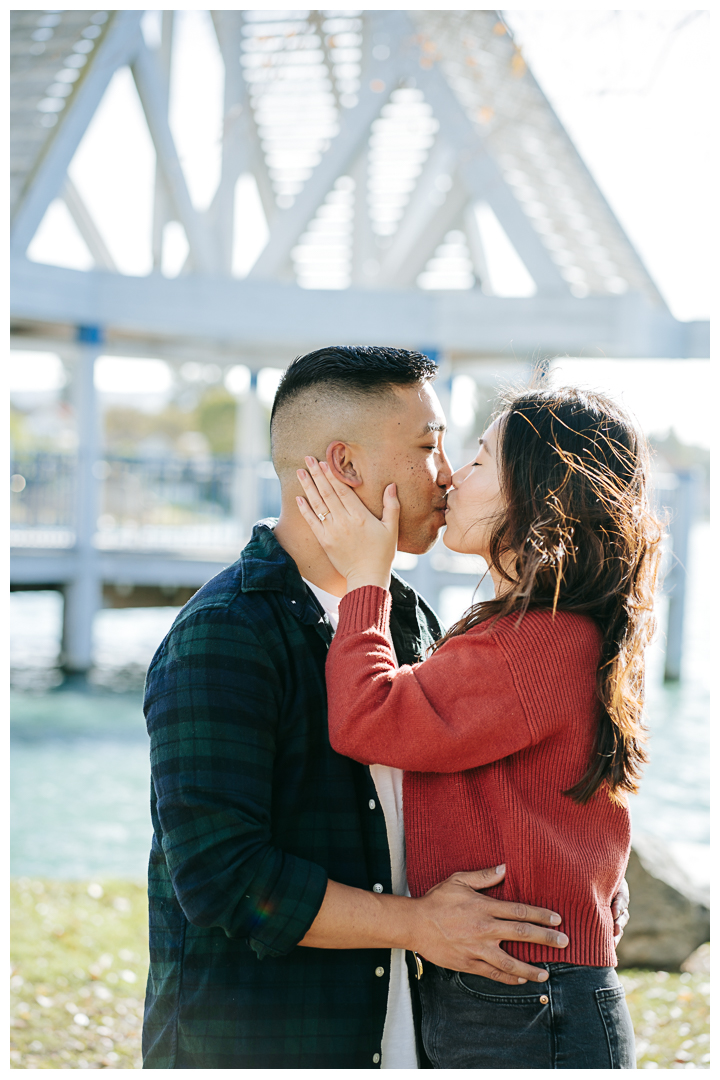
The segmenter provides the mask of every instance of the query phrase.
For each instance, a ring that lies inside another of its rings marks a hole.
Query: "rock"
[[[630,891],[630,919],[618,947],[619,967],[643,967],[659,970],[679,970],[692,953],[710,939],[709,909],[709,891],[694,885],[674,859],[667,844],[652,835],[636,835],[634,840],[626,875]]]
[[[681,965],[681,970],[693,974],[710,974],[710,943],[706,942],[693,952]]]

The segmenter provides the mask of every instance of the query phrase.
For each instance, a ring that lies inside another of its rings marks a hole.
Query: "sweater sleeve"
[[[382,764],[419,772],[454,772],[470,769],[516,753],[537,740],[538,730],[532,735],[507,660],[488,631],[472,632],[450,640],[425,662],[397,669],[393,661],[389,634],[390,594],[379,587],[368,586],[350,592],[340,603],[340,622],[328,655],[326,671],[330,741],[335,750],[365,764]]]

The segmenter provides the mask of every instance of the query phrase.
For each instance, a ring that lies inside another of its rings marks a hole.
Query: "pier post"
[[[262,408],[257,393],[257,372],[253,371],[246,391],[238,401],[235,440],[235,473],[233,507],[235,520],[240,524],[243,544],[249,539],[253,526],[260,516],[258,464],[266,457],[266,438]]]
[[[664,678],[667,682],[681,679],[686,590],[688,573],[689,539],[696,506],[697,477],[693,469],[677,472],[677,485],[674,490],[672,519],[670,529],[672,544],[672,568],[665,581],[665,591],[669,595]]]
[[[85,674],[93,664],[92,631],[94,617],[102,603],[102,590],[97,551],[92,540],[96,531],[102,474],[98,466],[101,446],[99,409],[94,382],[94,365],[100,350],[103,337],[101,330],[95,327],[81,327],[78,331],[78,355],[74,367],[71,390],[76,419],[78,444],[75,509],[75,537],[76,575],[65,585],[62,644],[62,667],[68,674]]]

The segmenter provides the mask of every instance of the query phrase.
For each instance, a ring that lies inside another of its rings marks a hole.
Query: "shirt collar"
[[[317,611],[315,598],[310,599],[310,594],[294,561],[275,538],[274,530],[278,518],[267,518],[260,521],[254,526],[250,540],[240,555],[239,563],[241,588],[243,592],[264,591],[282,592],[292,604],[296,614],[300,616],[299,606],[303,608],[309,603],[313,612]],[[390,587],[394,606],[416,608],[417,600],[414,590],[393,572]],[[312,622],[318,617],[315,613]]]

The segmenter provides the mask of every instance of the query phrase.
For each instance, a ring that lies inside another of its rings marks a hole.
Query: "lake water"
[[[12,723],[11,798],[11,872],[15,875],[75,878],[110,876],[140,880],[144,878],[150,841],[148,747],[141,705],[143,675],[152,654],[174,619],[175,608],[103,610],[95,624],[97,667],[90,688],[60,687],[57,666],[62,608],[58,593],[13,593],[11,600]],[[709,880],[709,675],[711,662],[710,609],[706,587],[699,571],[710,559],[709,527],[704,522],[695,527],[692,538],[683,682],[670,686],[663,685],[663,636],[660,632],[648,655],[647,719],[651,730],[650,757],[640,795],[632,800],[633,830],[659,836],[671,843],[674,855],[700,884]],[[467,601],[460,589],[446,594],[441,612],[446,619],[455,617]],[[666,610],[661,599],[658,622],[663,629]]]

